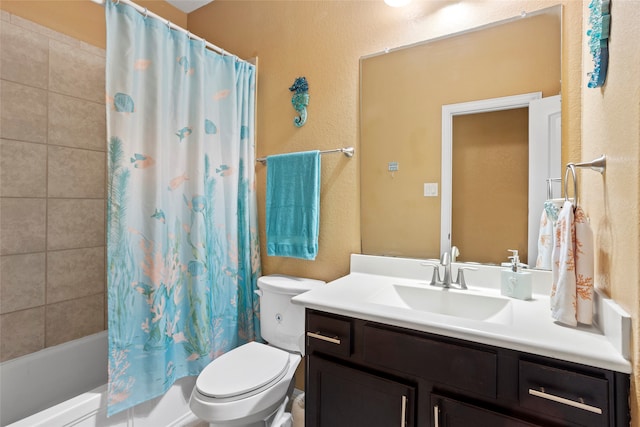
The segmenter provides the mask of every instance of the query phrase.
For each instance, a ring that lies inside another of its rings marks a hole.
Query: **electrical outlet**
[[[424,183],[424,197],[437,197],[438,195],[438,183]]]

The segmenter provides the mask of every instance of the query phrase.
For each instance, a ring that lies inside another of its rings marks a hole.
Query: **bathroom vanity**
[[[469,275],[470,291],[430,289],[426,280],[419,277],[428,275],[417,260],[353,256],[351,274],[321,288],[295,297],[293,301],[306,307],[306,427],[475,426],[629,426],[628,402],[631,366],[625,357],[625,343],[605,334],[595,327],[569,328],[552,323],[548,311],[548,297],[544,297],[546,277],[542,275],[534,286],[534,300],[519,301],[501,297],[498,289],[474,287],[474,276]],[[620,329],[613,328],[612,335],[628,332],[625,314],[620,312]],[[495,271],[479,272],[476,281],[492,281]],[[419,301],[426,299],[437,301],[425,305]]]
[[[307,310],[306,328],[311,334],[307,340],[306,426],[352,427],[427,426],[593,426],[629,426],[628,403],[629,375],[613,371],[471,342],[314,310]]]

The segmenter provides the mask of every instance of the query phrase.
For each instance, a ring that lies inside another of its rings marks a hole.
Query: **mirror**
[[[546,198],[546,182],[523,191],[522,181],[518,190],[505,189],[500,202],[487,202],[489,195],[503,188],[459,188],[455,183],[458,134],[478,135],[486,132],[487,119],[452,120],[453,146],[453,187],[443,181],[442,120],[443,106],[538,92],[545,98],[560,94],[561,58],[561,5],[469,31],[361,58],[360,95],[361,223],[362,252],[366,254],[437,259],[446,247],[441,242],[443,199],[453,199],[451,243],[461,249],[460,260],[498,264],[506,260],[507,249],[518,249],[522,255],[529,252],[528,225],[530,215],[540,217],[542,205],[532,211],[527,202],[532,196]],[[465,242],[463,233],[457,232],[455,200],[461,200],[458,212],[474,209],[502,219],[505,205],[522,205],[523,196],[525,208],[508,216],[509,220],[523,225],[516,233],[506,226],[506,234],[513,237],[513,243],[508,245],[491,237],[500,231],[500,225],[484,227],[489,234],[480,241]],[[475,172],[467,163],[461,176],[473,179],[501,171],[521,170],[529,181],[529,159],[520,149],[511,155],[500,154],[474,158]],[[502,126],[511,126],[515,121],[526,123],[525,134],[529,133],[527,115],[500,119],[500,114],[492,112],[496,117],[492,129],[495,140],[506,133]],[[469,243],[478,244],[482,248],[474,253],[493,252],[495,258],[473,259],[474,250],[465,255],[464,247]],[[537,159],[535,165],[550,161]],[[516,159],[521,166],[514,167]]]

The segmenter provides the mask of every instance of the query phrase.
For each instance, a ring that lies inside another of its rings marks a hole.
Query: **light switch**
[[[437,197],[438,195],[438,183],[424,183],[424,197]]]

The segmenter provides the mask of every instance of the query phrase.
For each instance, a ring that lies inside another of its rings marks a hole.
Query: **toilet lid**
[[[255,342],[250,342],[228,352],[211,362],[196,379],[196,386],[199,392],[207,396],[215,398],[227,398],[250,393],[256,393],[266,388],[272,383],[282,378],[285,374],[289,366],[289,353],[279,349]]]

